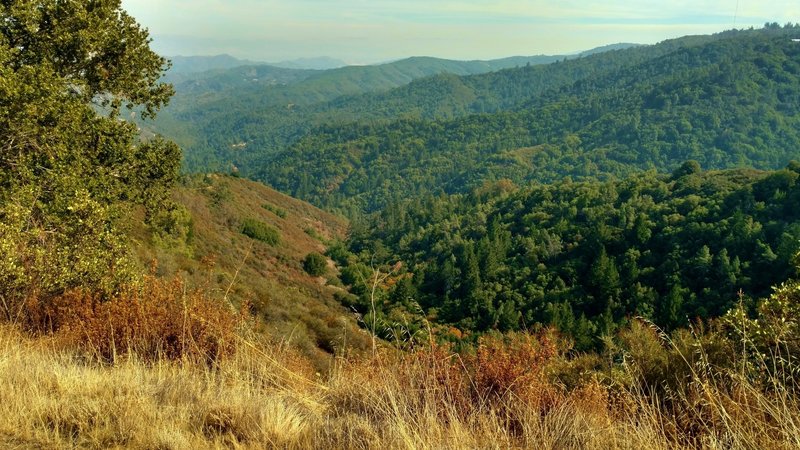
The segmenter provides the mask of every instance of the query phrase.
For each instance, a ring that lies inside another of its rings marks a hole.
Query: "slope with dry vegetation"
[[[110,364],[100,362],[55,336],[32,338],[7,325],[0,327],[0,434],[0,445],[23,448],[320,448],[460,449],[465,448],[613,449],[724,449],[795,449],[800,442],[799,411],[794,380],[774,374],[761,380],[736,367],[729,351],[737,345],[719,329],[696,334],[682,333],[667,339],[645,323],[638,322],[615,339],[619,346],[602,355],[570,355],[555,334],[511,335],[484,339],[474,353],[458,354],[436,345],[403,354],[386,349],[371,355],[338,359],[327,374],[315,373],[308,360],[286,346],[271,344],[241,328],[230,336],[235,350],[209,362],[193,352],[175,360],[141,351],[115,357]],[[196,310],[187,314],[197,319],[205,316]]]
[[[137,252],[143,264],[156,260],[158,276],[165,278],[177,276],[184,280],[189,288],[201,288],[210,296],[239,309],[244,307],[258,319],[259,330],[299,348],[322,369],[330,362],[329,357],[347,344],[352,349],[365,348],[366,334],[358,328],[354,315],[334,299],[335,294],[343,290],[337,278],[337,271],[331,261],[323,276],[311,276],[302,265],[307,255],[324,253],[328,244],[345,238],[348,222],[255,182],[224,175],[205,175],[187,179],[175,190],[174,199],[181,206],[169,234],[153,234],[141,224],[132,231],[138,240]],[[245,224],[257,227],[270,235],[267,240],[243,228]]]
[[[121,1],[81,2],[10,0],[0,6],[0,388],[0,446],[14,448],[455,448],[797,448],[800,444],[800,402],[797,394],[800,282],[786,282],[760,303],[742,301],[723,317],[666,334],[648,320],[631,318],[620,328],[609,331],[594,353],[580,353],[566,336],[542,326],[537,333],[487,331],[460,348],[442,343],[455,333],[421,317],[413,334],[400,310],[393,342],[376,340],[376,311],[385,284],[398,286],[392,294],[411,305],[408,282],[399,262],[386,273],[367,263],[341,279],[372,281],[369,295],[372,339],[335,298],[344,291],[335,266],[321,254],[345,234],[346,222],[260,185],[231,176],[205,175],[178,180],[179,150],[166,140],[137,141],[135,127],[118,119],[125,103],[150,115],[166,102],[172,88],[158,82],[166,61],[148,49],[149,37],[121,7]],[[788,195],[779,182],[766,192],[777,199]],[[328,254],[348,257],[340,245]],[[793,188],[798,175],[783,174]]]

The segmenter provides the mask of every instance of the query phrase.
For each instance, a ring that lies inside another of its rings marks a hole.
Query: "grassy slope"
[[[611,392],[594,381],[570,392],[560,392],[553,383],[537,384],[537,395],[523,399],[504,391],[499,399],[490,395],[454,396],[446,383],[458,375],[458,363],[444,354],[421,354],[402,359],[388,356],[362,361],[338,362],[328,377],[319,377],[293,354],[278,346],[259,350],[244,345],[233,359],[225,360],[213,368],[187,363],[156,362],[148,365],[132,359],[119,360],[111,367],[83,361],[71,351],[56,348],[52,340],[26,338],[7,325],[0,328],[0,444],[3,448],[150,448],[173,449],[231,448],[373,448],[392,449],[533,448],[548,449],[795,448],[800,439],[797,423],[800,410],[784,393],[764,394],[746,382],[735,389],[732,397],[724,383],[695,374],[686,382],[698,385],[698,395],[679,398],[677,415],[637,390]],[[629,368],[626,376],[635,376],[636,366]],[[687,425],[685,419],[702,412]]]
[[[344,237],[347,227],[346,221],[252,181],[222,175],[212,175],[177,189],[174,198],[180,204],[185,205],[192,217],[194,235],[189,245],[164,248],[142,237],[148,235],[143,230],[133,231],[139,237],[138,256],[145,264],[155,259],[158,263],[158,275],[167,277],[178,274],[187,279],[189,286],[202,288],[216,298],[230,300],[236,307],[247,301],[267,334],[298,346],[323,367],[328,355],[342,346],[345,339],[356,348],[363,347],[366,342],[364,333],[358,329],[352,314],[332,298],[340,288],[328,284],[329,279],[336,279],[335,268],[330,267],[327,277],[312,277],[302,269],[302,260],[310,252],[325,252],[325,242]],[[281,241],[273,247],[240,234],[240,225],[244,219],[256,219],[278,230]]]
[[[445,348],[425,345],[400,354],[383,344],[376,354],[348,354],[332,360],[314,345],[340,338],[363,348],[369,340],[331,299],[336,289],[302,272],[299,260],[309,251],[322,250],[323,244],[304,230],[329,238],[343,235],[346,223],[311,206],[249,181],[221,175],[177,189],[175,198],[192,213],[195,235],[191,246],[163,250],[145,242],[137,248],[141,259],[160,258],[160,275],[180,274],[218,299],[251,300],[263,320],[240,325],[233,336],[235,352],[214,362],[123,357],[101,362],[73,346],[68,333],[33,338],[9,324],[0,325],[0,433],[0,448],[139,448],[143,449],[266,448],[308,449],[351,448],[412,449],[513,448],[571,449],[796,448],[800,440],[800,414],[795,383],[759,385],[730,368],[716,369],[711,360],[736,358],[733,343],[713,334],[681,333],[672,341],[636,321],[619,336],[622,347],[603,355],[570,354],[564,344],[547,336],[510,335],[507,340],[488,339],[472,353],[457,355]],[[279,230],[282,242],[274,247],[250,240],[237,231],[245,218],[261,220]],[[170,301],[183,302],[183,316],[203,321],[204,312],[188,308],[180,289]],[[146,236],[145,229],[133,227],[134,236]],[[212,270],[201,260],[216,259]]]

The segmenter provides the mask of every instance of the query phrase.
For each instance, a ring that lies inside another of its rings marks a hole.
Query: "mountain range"
[[[326,108],[326,102],[345,101],[347,97],[383,92],[406,85],[412,81],[442,74],[461,76],[487,73],[503,69],[545,64],[628,48],[634,48],[636,44],[615,44],[572,55],[555,55],[521,56],[485,61],[458,61],[427,57],[414,57],[375,66],[351,66],[322,71],[281,68],[269,65],[259,65],[225,56],[208,58],[198,57],[173,61],[174,68],[166,76],[166,80],[174,84],[177,93],[155,124],[139,123],[143,127],[176,140],[186,151],[186,167],[190,170],[201,169],[212,158],[217,160],[214,167],[220,168],[232,162],[214,155],[224,147],[245,143],[258,146],[262,143],[247,143],[244,137],[251,134],[244,129],[258,128],[255,138],[261,141],[275,141],[269,147],[281,146],[287,143],[283,136],[298,135],[302,128],[328,119],[318,116],[316,109]],[[235,66],[197,72],[185,70],[188,61],[198,68],[208,67],[216,62]],[[238,123],[234,129],[228,129],[231,119]],[[207,161],[195,164],[197,157]]]
[[[630,314],[643,314],[666,328],[680,325],[682,316],[715,317],[730,308],[735,286],[759,297],[791,272],[790,261],[800,235],[791,218],[800,142],[800,48],[793,40],[797,25],[683,37],[648,46],[619,45],[571,57],[540,57],[469,63],[417,57],[379,66],[307,71],[254,66],[202,73],[176,84],[178,95],[157,126],[179,140],[186,135],[185,170],[234,172],[350,218],[351,228],[346,245],[327,249],[349,290],[337,298],[363,314],[378,314],[389,330],[395,314],[423,315],[466,331],[515,330],[522,322],[551,323],[589,349],[597,344],[596,334],[610,332]],[[404,262],[395,286],[387,288],[388,301],[376,310],[363,283],[375,260]],[[677,261],[693,259],[704,268],[702,277]]]
[[[314,70],[324,70],[340,68],[349,65],[343,61],[329,57],[301,58],[273,63],[261,62],[244,59],[240,59],[227,54],[207,56],[169,56],[167,57],[171,62],[170,74],[179,74],[198,73],[213,70],[221,70],[230,69],[242,66],[263,65],[267,65],[280,68]]]

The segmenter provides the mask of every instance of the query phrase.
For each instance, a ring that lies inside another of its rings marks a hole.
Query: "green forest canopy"
[[[344,265],[343,280],[353,286],[353,296],[345,300],[366,314],[370,313],[370,292],[364,284],[375,260],[390,263],[401,260],[403,269],[392,274],[398,281],[377,303],[383,329],[390,330],[398,324],[422,324],[418,313],[468,332],[519,330],[538,324],[551,324],[575,339],[578,349],[594,348],[597,336],[611,333],[633,316],[642,316],[667,329],[689,326],[690,320],[722,316],[740,301],[753,309],[752,299],[769,295],[771,287],[795,275],[792,262],[800,247],[800,164],[794,163],[784,170],[765,172],[748,169],[704,172],[691,160],[670,175],[645,172],[618,180],[540,184],[519,188],[507,180],[489,182],[467,195],[428,196],[391,203],[367,225],[354,229],[348,252],[335,249],[330,253]]]

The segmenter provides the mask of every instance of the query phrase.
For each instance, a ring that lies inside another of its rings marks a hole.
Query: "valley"
[[[580,52],[463,60],[414,55],[371,65],[350,65],[313,47],[293,55],[290,49],[337,27],[322,16],[289,23],[304,31],[279,52],[254,52],[238,29],[226,28],[226,14],[249,20],[233,4],[196,5],[196,32],[216,31],[195,42],[175,29],[155,38],[125,10],[136,2],[10,1],[0,4],[0,385],[0,448],[395,448],[784,449],[800,443],[800,346],[800,24],[785,23],[674,37],[649,44],[617,43]],[[454,3],[429,14],[397,14],[390,22],[449,28],[446,12],[485,31],[500,24],[513,30],[534,16]],[[395,42],[354,39],[382,12],[399,6],[381,2],[381,8],[336,14],[351,45],[383,45],[402,55]],[[212,56],[163,57],[155,46],[206,43]],[[147,8],[137,10],[157,27],[173,18]],[[604,30],[606,18],[585,16],[574,22]],[[269,12],[300,17],[299,2]],[[553,19],[536,18],[539,28],[553,30]],[[479,27],[481,13],[495,21]]]

